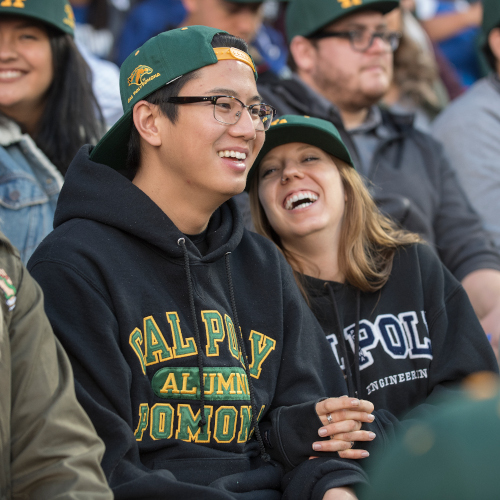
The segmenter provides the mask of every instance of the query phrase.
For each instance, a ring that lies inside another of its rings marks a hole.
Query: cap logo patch
[[[24,5],[27,0],[4,0],[0,3],[0,7],[8,7],[23,8],[26,6]]]
[[[144,65],[140,65],[133,71],[131,75],[128,79],[128,84],[129,86],[133,85],[137,85],[140,86],[144,85],[143,80],[144,76],[153,73],[153,69],[149,67]]]
[[[336,0],[341,4],[341,8],[345,9],[353,7],[353,6],[362,5],[363,1],[364,0]]]
[[[160,76],[160,72],[147,78],[144,77],[153,73],[153,69],[148,66],[140,65],[135,69],[127,80],[129,86],[136,85],[139,87],[134,90],[133,94],[128,98],[128,104],[133,98],[142,88],[145,85],[156,78]]]
[[[66,18],[63,19],[63,23],[67,25],[74,30],[75,26],[75,18],[74,13],[72,7],[68,4],[67,6],[66,4],[64,9],[66,14]]]
[[[16,300],[16,295],[17,291],[11,279],[7,274],[4,269],[0,269],[0,288],[3,292],[9,311],[11,311],[15,308]]]

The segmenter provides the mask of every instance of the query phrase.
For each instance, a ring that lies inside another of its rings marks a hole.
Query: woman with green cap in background
[[[431,395],[477,371],[498,371],[496,360],[463,288],[440,262],[429,246],[419,241],[419,236],[401,230],[379,212],[357,172],[336,128],[331,123],[318,119],[299,116],[284,116],[272,124],[263,147],[250,173],[248,182],[253,220],[258,232],[272,240],[282,251],[294,270],[298,284],[321,325],[333,352],[332,363],[338,361],[347,380],[349,395],[370,400],[380,412],[375,422],[382,426],[397,424],[393,417],[401,418],[417,405],[420,413],[427,407],[420,405]]]
[[[83,144],[97,141],[103,131],[100,111],[92,91],[90,72],[74,43],[74,18],[72,9],[67,0],[5,0],[0,3],[0,227],[19,250],[25,263],[39,243],[51,230],[56,203],[66,170],[72,158]]]

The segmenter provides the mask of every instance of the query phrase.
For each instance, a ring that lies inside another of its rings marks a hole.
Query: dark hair
[[[178,106],[174,104],[166,102],[169,97],[177,97],[180,92],[186,83],[197,77],[197,70],[184,75],[171,83],[164,86],[152,93],[143,100],[158,106],[160,114],[166,116],[171,122],[175,124],[178,114]],[[128,152],[125,175],[130,179],[133,179],[137,173],[141,158],[141,137],[133,123],[128,144]],[[248,53],[248,46],[244,40],[234,36],[220,33],[214,36],[211,44],[213,48],[222,47],[233,47]]]
[[[57,168],[64,174],[79,148],[84,144],[97,142],[105,129],[101,111],[92,90],[92,78],[90,69],[79,52],[71,35],[48,28],[52,53],[54,77],[47,94],[44,110],[34,138],[37,145]]]

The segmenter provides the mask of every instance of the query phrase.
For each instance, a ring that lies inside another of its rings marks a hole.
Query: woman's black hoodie
[[[326,395],[337,396],[347,393],[343,376],[326,344],[322,330],[298,292],[290,268],[273,243],[244,229],[233,201],[225,203],[212,215],[206,235],[204,256],[149,197],[118,172],[89,160],[89,148],[84,146],[70,166],[55,214],[54,231],[44,240],[29,262],[29,269],[44,289],[47,312],[55,331],[70,356],[75,374],[77,395],[107,447],[102,466],[117,499],[270,499],[290,499],[321,499],[328,488],[364,482],[364,474],[355,462],[326,457],[307,461],[321,424],[315,412],[315,402]],[[251,398],[258,410],[270,454],[281,462],[267,461],[252,424]],[[336,394],[326,394],[325,379],[334,386]],[[204,390],[200,390],[200,372],[204,378]]]

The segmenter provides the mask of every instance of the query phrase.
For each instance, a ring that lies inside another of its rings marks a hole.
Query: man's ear
[[[188,15],[193,13],[196,10],[197,6],[198,0],[182,0],[182,4]]]
[[[157,121],[159,116],[158,107],[144,100],[142,100],[135,105],[133,111],[133,122],[138,132],[143,139],[152,146],[161,146],[161,136]]]
[[[315,66],[316,52],[316,48],[310,40],[302,36],[295,36],[290,43],[290,51],[297,67],[298,72],[310,73]]]
[[[498,73],[500,69],[500,28],[494,28],[490,33],[488,37],[488,43],[491,50],[496,60],[497,72]]]

